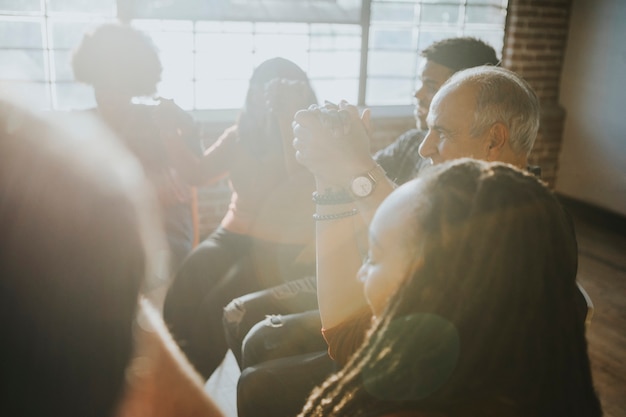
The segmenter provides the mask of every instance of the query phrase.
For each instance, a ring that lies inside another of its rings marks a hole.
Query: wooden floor
[[[579,280],[592,299],[595,309],[593,318],[588,330],[588,341],[595,385],[602,403],[605,417],[626,417],[626,218],[609,215],[570,200],[564,200],[565,205],[573,216],[576,227],[579,245]],[[230,353],[222,365],[206,384],[206,389],[217,401],[228,417],[236,417],[236,381],[240,373],[234,359]]]
[[[237,417],[236,398],[236,386],[240,373],[239,369],[234,356],[229,351],[220,367],[216,370],[206,384],[205,389],[218,405],[225,415],[225,417]]]
[[[626,219],[607,213],[598,211],[569,200],[563,201],[574,218],[579,245],[579,268],[578,279],[590,296],[594,305],[594,316],[588,330],[587,337],[595,385],[603,406],[605,417],[626,417]]]

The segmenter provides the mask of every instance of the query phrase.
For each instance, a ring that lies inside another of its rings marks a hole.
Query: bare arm
[[[214,183],[226,177],[234,161],[237,157],[238,140],[237,130],[236,126],[232,126],[224,131],[214,144],[205,151],[203,156],[199,157],[190,152],[182,140],[175,135],[166,138],[166,142],[170,156],[175,161],[174,165],[183,178],[190,184],[195,185],[204,185]]]
[[[382,172],[378,172],[378,180],[372,193],[364,198],[357,198],[351,203],[318,205],[316,211],[323,219],[316,222],[317,273],[318,285],[318,299],[322,323],[325,328],[336,326],[367,306],[361,283],[356,278],[363,256],[367,249],[366,232],[373,215],[380,204],[395,187]],[[294,144],[298,161],[309,168],[316,178],[317,192],[325,195],[329,194],[346,193],[354,177],[378,169],[369,152],[369,137],[366,126],[359,117],[357,109],[351,106],[341,118],[342,122],[334,126],[332,122],[324,127],[318,111],[299,112],[296,116],[294,131],[296,137]],[[358,216],[342,216],[354,209],[358,209]],[[343,217],[327,219],[336,215]],[[348,128],[344,130],[342,126],[347,124]],[[341,130],[337,135],[337,129]]]
[[[195,134],[194,120],[171,100],[161,98],[160,103],[155,110],[155,120],[159,128],[159,131],[167,149],[171,164],[187,183],[193,185],[202,185],[216,182],[225,177],[237,155],[238,140],[237,127],[232,126],[225,130],[215,143],[200,156],[191,152],[184,139],[188,135]]]

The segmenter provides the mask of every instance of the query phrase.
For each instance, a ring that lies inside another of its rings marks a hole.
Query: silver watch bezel
[[[363,198],[367,197],[373,193],[376,183],[376,181],[369,172],[366,174],[357,176],[351,181],[350,190],[353,195],[359,198]],[[363,188],[366,184],[370,186],[365,191]]]

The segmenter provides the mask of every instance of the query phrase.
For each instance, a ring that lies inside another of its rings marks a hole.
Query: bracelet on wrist
[[[358,214],[358,209],[354,208],[353,210],[338,213],[328,214],[319,214],[317,213],[313,214],[313,219],[316,221],[320,221],[333,220],[345,218],[353,216],[357,214]]]
[[[313,202],[318,205],[334,205],[345,204],[350,203],[354,201],[353,197],[346,191],[343,189],[337,192],[330,192],[328,191],[321,194],[317,192],[313,192],[312,197]]]

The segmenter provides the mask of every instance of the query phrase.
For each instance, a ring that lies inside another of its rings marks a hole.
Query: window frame
[[[371,29],[388,26],[393,27],[393,22],[372,22],[372,5],[412,5],[421,7],[426,4],[431,5],[451,5],[459,7],[459,16],[463,13],[463,19],[447,27],[459,35],[463,34],[467,17],[466,11],[468,6],[486,6],[501,9],[506,16],[508,0],[452,0],[448,1],[434,0],[360,0],[361,5],[358,18],[344,19],[328,17],[322,19],[319,14],[309,19],[295,18],[286,22],[291,23],[325,23],[329,24],[346,23],[359,27],[361,33],[358,70],[358,88],[356,104],[363,107],[367,106],[373,109],[375,115],[400,114],[409,116],[412,112],[412,104],[383,104],[373,105],[367,103],[368,82],[378,78],[367,70],[370,54],[378,50],[372,46]],[[46,83],[49,105],[53,109],[59,109],[59,100],[56,89],[62,84],[71,82],[57,79],[54,66],[55,52],[67,50],[62,48],[54,48],[52,32],[52,27],[55,22],[73,18],[90,21],[94,24],[117,20],[130,22],[151,17],[137,13],[134,7],[137,2],[148,2],[152,0],[115,0],[116,13],[109,16],[104,16],[97,13],[86,12],[66,13],[49,10],[49,0],[41,0],[42,10],[27,12],[1,12],[0,17],[5,20],[12,18],[17,18],[38,20],[42,22],[42,44],[45,81],[36,80],[37,83]],[[228,108],[218,109],[198,108],[195,96],[196,70],[194,67],[192,82],[194,93],[192,112],[212,119],[209,115],[213,113],[220,119],[226,114],[235,114]],[[218,15],[212,19],[197,19],[204,16],[179,16],[170,20],[191,20],[194,39],[197,33],[195,23],[199,21],[217,22],[224,16]],[[228,21],[255,22],[274,22],[271,15],[259,16],[257,20],[250,20],[250,15],[235,19],[230,16]],[[415,85],[417,70],[417,61],[410,78],[401,75],[398,79],[409,80]],[[292,4],[293,0],[255,0],[260,4],[266,2]],[[420,25],[413,29],[419,33],[425,28],[437,28],[438,25]],[[330,6],[343,0],[326,0]],[[501,23],[502,38],[504,38],[505,21]],[[300,0],[309,5],[314,4],[313,0]],[[493,30],[495,26],[484,25],[486,29]],[[392,79],[394,76],[385,76],[380,79]],[[480,29],[480,25],[473,24],[474,28]],[[222,0],[214,0],[214,4]],[[201,0],[186,0],[192,2]],[[240,0],[230,0],[235,3]],[[417,55],[417,46],[414,53]]]

